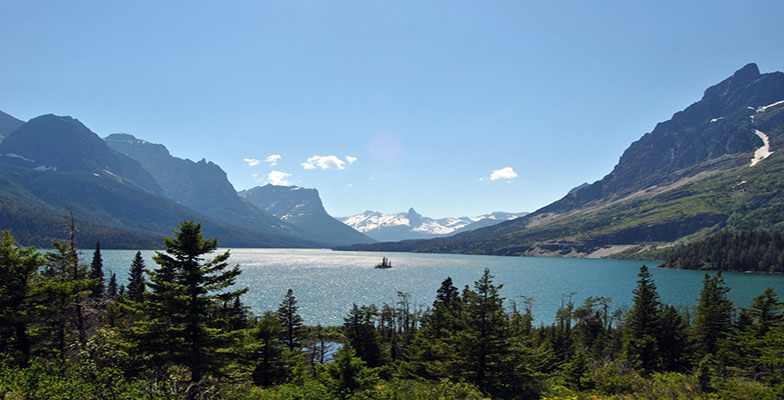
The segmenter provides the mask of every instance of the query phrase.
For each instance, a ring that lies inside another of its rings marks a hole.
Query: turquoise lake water
[[[354,303],[361,305],[395,303],[398,299],[397,292],[408,293],[413,309],[424,308],[431,304],[442,281],[450,276],[455,286],[461,289],[480,278],[485,268],[489,268],[496,284],[503,284],[501,292],[509,306],[511,301],[522,304],[521,296],[533,298],[533,312],[537,323],[551,324],[563,298],[573,293],[572,299],[577,306],[590,296],[612,297],[612,309],[630,306],[640,267],[644,263],[650,268],[663,301],[671,305],[696,306],[705,271],[672,270],[656,268],[659,262],[583,259],[543,258],[400,253],[342,252],[320,249],[231,249],[231,264],[239,264],[243,272],[238,279],[238,285],[250,287],[242,301],[256,314],[276,310],[288,289],[292,288],[305,324],[339,325]],[[784,298],[784,275],[724,273],[726,283],[731,288],[730,297],[740,306],[745,307],[769,286]],[[136,251],[124,250],[102,250],[104,268],[117,274],[118,283],[126,284],[128,270]],[[384,256],[389,257],[393,265],[391,269],[374,269]],[[148,268],[156,266],[152,260],[153,251],[142,251]],[[93,253],[85,251],[81,256],[88,265]]]

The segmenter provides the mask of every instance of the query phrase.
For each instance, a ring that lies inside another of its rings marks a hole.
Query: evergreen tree
[[[445,329],[453,329],[456,321],[455,316],[459,313],[460,301],[461,301],[459,290],[453,284],[451,277],[447,277],[441,284],[438,290],[432,307],[430,311],[423,319],[424,324],[427,328],[425,334],[433,337],[439,336],[441,331]]]
[[[730,363],[752,378],[780,382],[784,377],[784,306],[772,288],[767,288],[762,295],[755,297],[750,308],[742,311],[730,340],[725,343],[731,351]]]
[[[656,370],[660,364],[660,359],[658,337],[661,326],[661,305],[654,281],[647,267],[643,265],[640,269],[637,286],[633,291],[633,304],[626,315],[625,332],[625,347],[627,359],[634,365],[647,372]]]
[[[127,289],[127,299],[136,302],[142,302],[144,299],[145,286],[144,275],[145,263],[142,257],[141,251],[137,251],[131,265],[129,272],[129,277]]]
[[[292,289],[288,289],[284,299],[277,310],[277,316],[278,320],[284,328],[282,342],[292,350],[300,346],[300,337],[303,324],[303,321],[298,312],[297,302]]]
[[[102,257],[100,245],[100,241],[97,241],[91,264],[90,273],[89,278],[95,282],[90,297],[94,299],[102,299],[105,295],[105,286]]]
[[[88,279],[88,271],[86,266],[81,264],[73,239],[75,235],[75,226],[71,217],[71,229],[70,240],[63,242],[56,241],[51,244],[54,250],[46,254],[46,265],[37,280],[31,298],[38,322],[35,330],[39,350],[42,354],[58,356],[61,360],[65,360],[81,351],[88,340],[90,325],[92,321],[88,321],[88,297],[92,292],[92,281]]]
[[[8,231],[3,231],[0,243],[0,288],[0,352],[10,356],[12,360],[21,365],[26,365],[30,355],[30,333],[28,332],[31,315],[29,300],[37,271],[46,263],[44,259],[33,247],[21,248],[17,246],[15,240]]]
[[[374,306],[364,306],[360,307],[354,304],[347,317],[344,318],[343,329],[348,343],[355,351],[357,356],[361,358],[369,367],[374,368],[383,365],[384,361],[384,353],[380,341],[379,335],[374,323],[376,316],[376,310]]]
[[[112,272],[110,278],[106,291],[106,298],[109,300],[115,300],[118,296],[118,286],[117,281],[116,274]]]
[[[459,373],[465,379],[483,389],[496,388],[512,383],[505,379],[510,368],[506,363],[508,357],[512,352],[508,326],[508,320],[503,307],[503,300],[500,296],[499,291],[504,285],[494,285],[489,269],[485,269],[481,278],[474,283],[474,290],[464,289],[463,296],[465,307],[461,322],[463,324],[461,333],[455,338],[459,341],[455,347],[457,352]]]
[[[226,361],[219,350],[230,347],[234,341],[234,334],[212,326],[212,316],[221,304],[233,301],[248,289],[230,290],[240,272],[239,266],[228,267],[229,250],[207,261],[202,257],[216,250],[218,244],[217,239],[204,239],[201,230],[201,223],[186,221],[180,224],[173,237],[164,239],[166,253],[157,252],[154,259],[159,268],[149,271],[150,291],[146,293],[143,309],[147,319],[141,321],[133,328],[132,335],[139,349],[148,354],[156,361],[184,366],[190,374],[187,399],[195,399],[201,395],[201,382],[208,372],[218,373],[220,368]]]
[[[449,365],[454,361],[454,342],[453,337],[460,329],[460,320],[463,304],[459,291],[453,284],[450,276],[441,283],[432,306],[422,317],[422,323],[406,352],[407,358],[412,360],[404,366],[410,374],[428,378],[445,378],[451,376]]]
[[[660,329],[657,337],[662,369],[668,371],[682,372],[688,370],[690,366],[689,354],[691,353],[691,344],[688,333],[688,325],[683,317],[674,306],[664,306],[660,320]]]
[[[268,386],[282,382],[286,374],[285,364],[283,361],[283,350],[280,339],[285,330],[278,320],[276,315],[269,311],[264,313],[255,323],[251,331],[251,336],[257,348],[253,351],[254,357],[253,362],[254,366],[252,377],[254,384],[262,386]]]
[[[753,320],[751,327],[752,334],[757,337],[761,337],[777,327],[781,327],[784,322],[784,304],[772,288],[767,288],[761,295],[754,298],[750,308],[744,310]]]
[[[732,315],[734,307],[728,296],[729,289],[725,284],[721,271],[712,276],[706,274],[703,283],[703,287],[701,291],[693,328],[693,335],[695,342],[698,360],[709,354],[714,354],[719,350],[721,341],[727,338],[732,329]]]
[[[371,388],[374,383],[378,381],[378,377],[369,369],[361,358],[355,356],[354,350],[349,346],[343,346],[336,352],[334,361],[328,364],[326,368],[327,375],[329,378],[328,384],[334,396],[338,399],[351,399],[355,393],[362,390]],[[358,396],[355,398],[367,398],[364,396]]]

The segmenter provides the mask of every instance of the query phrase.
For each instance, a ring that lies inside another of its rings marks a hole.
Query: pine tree
[[[336,352],[334,361],[328,364],[326,368],[326,372],[329,379],[327,383],[336,399],[366,398],[366,396],[352,396],[357,392],[369,388],[378,381],[378,377],[368,368],[363,360],[355,355],[354,349],[349,346],[343,346]]]
[[[375,320],[377,311],[374,306],[364,306],[360,307],[353,303],[352,309],[344,320],[343,329],[348,343],[356,352],[357,356],[361,358],[369,367],[374,368],[383,365],[385,357],[380,341],[379,333],[375,328]]]
[[[72,240],[65,242],[52,242],[54,250],[46,254],[46,265],[35,286],[33,296],[34,305],[40,325],[36,330],[40,350],[44,353],[53,352],[63,360],[67,359],[70,353],[76,353],[83,349],[88,339],[88,322],[87,317],[88,297],[92,292],[92,281],[88,279],[88,271],[86,266],[81,264],[78,254]]]
[[[277,310],[277,319],[284,328],[282,342],[292,350],[300,346],[300,339],[303,322],[302,318],[298,313],[297,302],[292,289],[288,289],[284,299]]]
[[[95,250],[93,256],[91,265],[89,278],[94,281],[93,291],[90,296],[93,299],[102,299],[105,295],[105,285],[101,250],[100,245],[100,241],[97,241]]]
[[[28,330],[32,312],[29,297],[32,293],[35,276],[45,262],[44,258],[33,247],[21,248],[17,246],[15,240],[8,231],[3,231],[3,235],[0,241],[0,284],[0,352],[10,356],[13,361],[21,365],[26,365],[31,352],[30,334]]]
[[[271,312],[267,311],[255,322],[250,332],[252,338],[254,343],[257,348],[253,351],[254,357],[252,361],[254,368],[252,372],[252,377],[254,384],[262,386],[269,386],[281,382],[285,376],[286,372],[282,358],[284,357],[280,339],[284,331],[284,329],[278,320],[276,315]]]
[[[675,307],[671,306],[664,306],[660,319],[660,329],[657,337],[662,369],[668,371],[682,372],[688,370],[690,363],[688,357],[691,351],[691,345],[688,333],[688,326],[685,320]]]
[[[455,320],[455,315],[459,313],[460,301],[460,295],[459,291],[453,284],[451,277],[447,277],[441,284],[438,290],[430,312],[423,318],[423,324],[426,329],[425,334],[434,338],[439,336],[442,330],[454,328]]]
[[[208,372],[218,373],[225,361],[220,350],[233,345],[235,334],[212,326],[212,315],[223,303],[232,302],[248,289],[230,290],[240,272],[239,266],[228,267],[229,250],[207,261],[202,257],[217,249],[217,239],[204,239],[201,230],[201,223],[186,221],[180,224],[173,237],[164,239],[166,253],[157,252],[153,259],[158,265],[157,269],[150,271],[150,291],[146,294],[143,306],[147,319],[136,324],[131,334],[140,350],[148,354],[156,361],[184,366],[191,373],[186,398],[194,399],[201,395],[201,382]]]
[[[117,298],[118,294],[118,288],[116,275],[115,273],[111,273],[109,282],[107,286],[106,294],[106,298],[109,300],[114,300]]]
[[[750,308],[743,310],[754,320],[751,329],[752,333],[757,337],[761,337],[777,327],[781,327],[784,322],[784,304],[772,288],[767,288],[761,295],[754,298]]]
[[[626,316],[625,332],[624,330],[626,356],[632,363],[644,371],[648,372],[656,370],[660,364],[658,336],[661,323],[661,310],[662,306],[652,276],[644,264],[640,269],[637,286],[633,291],[633,304]]]
[[[719,272],[713,276],[706,274],[704,279],[693,327],[693,331],[698,359],[710,354],[714,354],[719,350],[721,340],[727,338],[732,329],[732,318],[733,306],[732,302],[728,297],[729,288],[725,284],[722,274]]]
[[[463,377],[483,389],[503,386],[510,383],[505,380],[509,367],[506,363],[506,359],[511,353],[511,343],[509,335],[508,322],[503,306],[503,300],[500,296],[499,291],[504,285],[494,285],[490,271],[486,267],[481,278],[475,282],[473,291],[466,288],[463,293],[465,307],[461,322],[463,324],[456,348]]]
[[[142,302],[144,298],[145,285],[144,276],[145,263],[142,257],[141,251],[137,251],[131,265],[129,272],[129,279],[127,289],[127,299],[136,302]]]

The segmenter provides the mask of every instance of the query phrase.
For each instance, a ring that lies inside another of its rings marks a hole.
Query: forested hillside
[[[659,124],[627,148],[612,171],[603,178],[523,217],[493,226],[445,238],[354,246],[352,250],[432,252],[475,254],[574,257],[604,257],[611,255],[646,257],[645,251],[698,240],[721,230],[784,230],[784,153],[781,149],[784,142],[784,72],[761,73],[755,64],[748,64],[721,82],[706,89],[701,99]]]
[[[340,327],[305,326],[299,315],[295,291],[289,290],[276,310],[262,310],[256,316],[241,303],[246,289],[234,286],[241,267],[231,265],[229,251],[215,254],[217,239],[204,239],[199,222],[182,222],[153,259],[156,265],[145,265],[139,253],[132,261],[128,283],[104,274],[99,243],[89,264],[79,258],[70,236],[44,255],[31,248],[20,248],[7,232],[0,243],[0,377],[0,397],[11,399],[464,399],[780,399],[784,394],[784,303],[771,288],[754,299],[749,308],[738,309],[730,299],[721,273],[705,275],[699,299],[693,308],[676,308],[661,301],[649,270],[641,266],[630,309],[612,309],[610,297],[591,297],[576,305],[565,295],[552,325],[533,326],[532,299],[510,300],[498,295],[502,286],[487,268],[473,285],[460,289],[447,276],[436,290],[435,301],[426,310],[415,310],[409,294],[400,291],[392,304],[352,306]]]
[[[738,233],[720,232],[703,240],[677,249],[671,252],[662,266],[668,268],[715,270],[747,272],[784,273],[784,235],[777,231],[772,233],[763,231],[744,231]]]

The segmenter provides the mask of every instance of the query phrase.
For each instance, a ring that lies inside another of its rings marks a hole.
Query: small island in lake
[[[375,268],[380,269],[385,269],[392,268],[392,266],[391,262],[387,257],[383,257],[381,263],[376,265]]]

